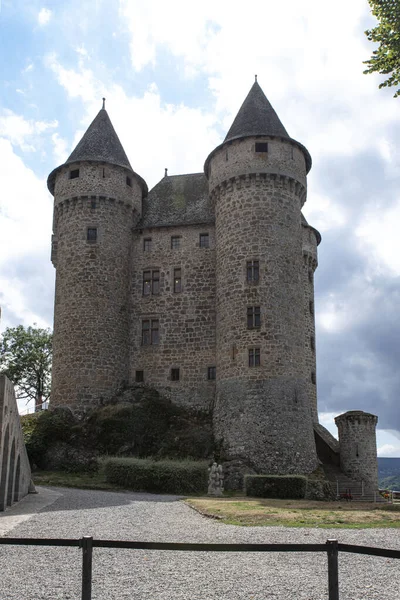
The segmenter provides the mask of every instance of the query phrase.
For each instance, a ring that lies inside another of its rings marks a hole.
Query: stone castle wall
[[[226,455],[231,458],[245,458],[257,470],[270,473],[309,472],[316,468],[317,462],[305,371],[304,287],[300,274],[303,269],[301,211],[306,196],[304,156],[291,144],[275,140],[269,143],[269,153],[255,153],[255,138],[247,138],[217,150],[209,165],[210,192],[215,203],[216,232],[217,350],[217,391],[214,418],[216,437],[222,439]],[[257,283],[246,281],[246,262],[259,259],[260,277]],[[247,327],[247,307],[261,307],[261,326]],[[260,366],[249,367],[249,349],[260,349]],[[270,173],[275,169],[287,175]],[[223,180],[234,172],[236,177]]]
[[[31,471],[25,447],[18,409],[13,386],[11,382],[4,375],[0,375],[0,511],[4,511],[7,507],[20,500],[28,493],[31,480]]]
[[[53,258],[56,268],[52,405],[83,405],[101,397],[111,395],[119,386],[128,381],[130,258],[133,222],[138,211],[134,208],[141,204],[141,189],[135,179],[131,178],[131,187],[126,184],[126,173],[124,169],[107,165],[106,178],[102,176],[102,165],[79,165],[79,178],[68,180],[68,172],[64,169],[57,175],[56,184],[53,248]],[[88,240],[88,228],[96,228],[97,239],[93,241]]]
[[[317,391],[316,368],[316,347],[315,324],[314,283],[314,274],[318,264],[317,255],[317,240],[315,232],[312,228],[303,224],[302,228],[303,248],[303,263],[302,274],[304,298],[304,309],[303,309],[305,329],[305,348],[304,373],[313,421],[318,423]]]
[[[215,380],[208,380],[208,369],[216,365],[215,348],[215,228],[209,224],[180,227],[165,227],[148,229],[135,233],[132,248],[131,299],[130,376],[132,382],[136,380],[136,371],[143,371],[144,383],[168,393],[176,403],[196,409],[211,409],[215,393]],[[159,343],[142,345],[142,322],[151,319],[159,320]],[[159,271],[159,293],[143,295],[143,273],[149,271]],[[181,291],[174,291],[174,275],[177,269],[181,270]],[[209,248],[199,247],[200,234],[209,234]],[[179,368],[179,381],[171,380],[171,368]],[[171,248],[171,238],[179,236],[180,248]],[[144,239],[151,240],[151,250],[144,250]]]
[[[367,491],[375,492],[378,488],[377,446],[376,445],[376,426],[378,419],[375,415],[361,411],[349,411],[335,418],[335,422],[338,428],[340,449],[340,466],[344,473],[357,481],[364,481]]]

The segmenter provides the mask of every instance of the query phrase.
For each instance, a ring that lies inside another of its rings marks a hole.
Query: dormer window
[[[70,179],[74,179],[79,178],[80,172],[80,170],[78,169],[74,169],[69,172],[69,177]]]
[[[130,177],[128,175],[126,178],[126,184],[130,187],[132,187],[132,181]]]
[[[267,153],[268,151],[268,143],[266,142],[256,142],[255,145],[255,152],[258,153]]]

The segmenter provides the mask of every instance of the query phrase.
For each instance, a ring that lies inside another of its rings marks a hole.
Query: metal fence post
[[[83,536],[81,540],[81,547],[83,552],[82,559],[82,593],[81,600],[91,600],[92,594],[91,595],[92,581],[92,565],[93,543],[93,537],[89,536]]]
[[[339,594],[338,571],[338,541],[335,539],[328,539],[326,543],[327,543],[328,571],[328,580],[329,600],[339,600]]]

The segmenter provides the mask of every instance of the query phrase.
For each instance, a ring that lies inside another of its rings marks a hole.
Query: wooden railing
[[[328,574],[328,600],[339,600],[338,567],[338,556],[339,552],[355,553],[396,559],[400,559],[400,550],[396,550],[345,544],[341,544],[335,539],[328,539],[325,544],[216,544],[144,542],[117,540],[96,540],[89,536],[85,536],[79,539],[19,538],[10,538],[6,537],[0,538],[0,544],[8,545],[78,547],[82,549],[82,573],[81,600],[91,600],[92,594],[92,576],[93,548],[105,548],[137,550],[159,550],[201,552],[312,552],[322,552],[327,554]],[[0,598],[4,594],[0,592]]]

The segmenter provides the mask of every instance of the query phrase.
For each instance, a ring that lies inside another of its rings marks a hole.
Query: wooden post
[[[338,571],[338,541],[335,539],[328,539],[326,543],[327,543],[328,569],[328,580],[329,600],[339,600],[339,594]]]
[[[91,600],[92,596],[91,592],[92,584],[92,565],[93,543],[93,538],[89,536],[83,536],[81,540],[81,547],[83,552],[82,559],[82,593],[81,600]]]

